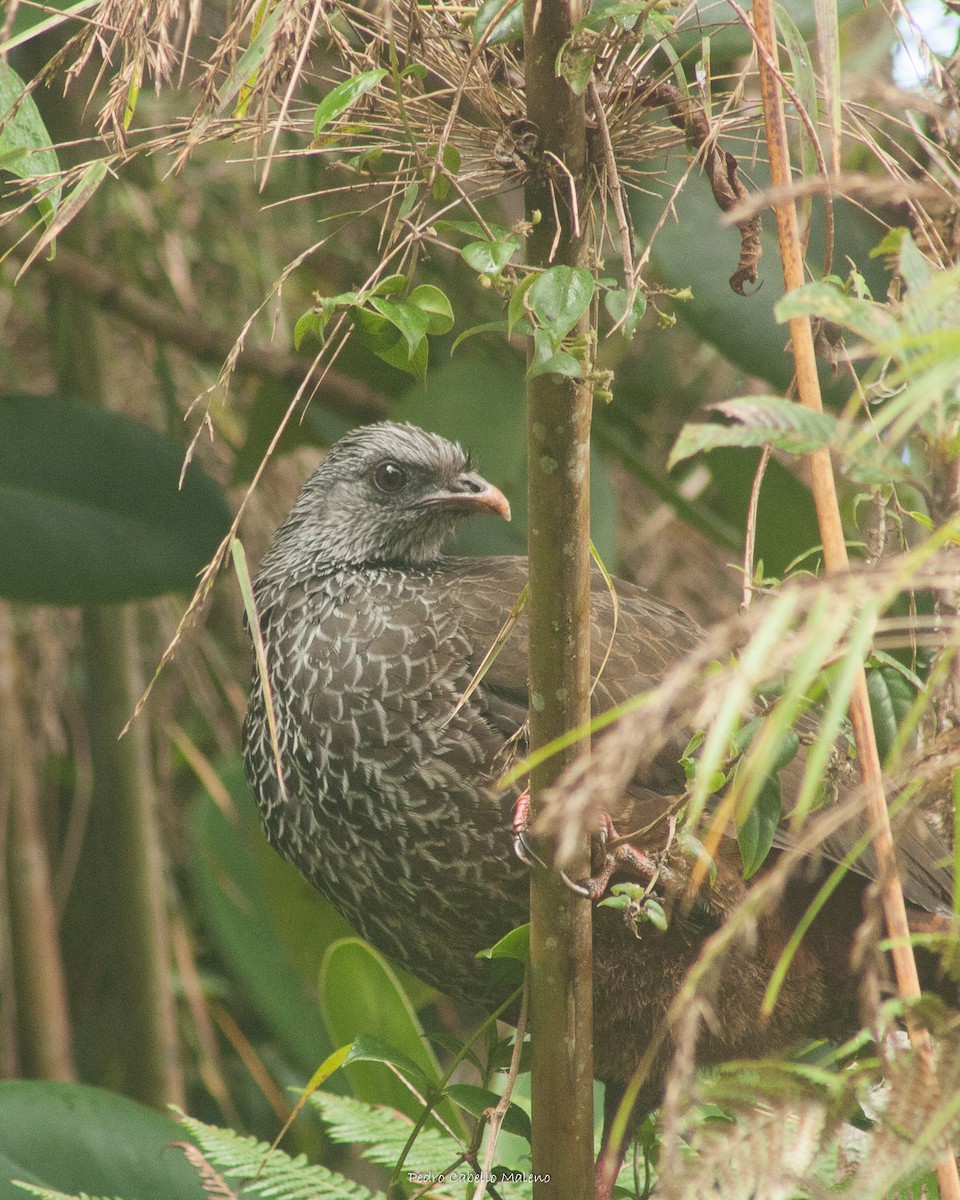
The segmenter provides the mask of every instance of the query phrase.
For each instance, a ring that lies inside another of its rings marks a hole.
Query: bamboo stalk
[[[589,441],[592,395],[588,383],[548,374],[527,381],[530,590],[530,733],[534,750],[589,718]],[[590,905],[567,888],[555,872],[534,867],[531,876],[530,1017],[533,1040],[532,1084],[534,1197],[585,1200],[593,1196],[592,963]],[[527,117],[540,130],[539,164],[526,185],[526,210],[533,227],[527,242],[527,261],[534,268],[583,265],[585,245],[578,218],[586,158],[584,103],[555,72],[557,53],[582,13],[578,0],[544,4],[537,0],[525,0],[525,58]],[[531,806],[535,821],[541,794],[581,750],[580,746],[547,759],[531,775]],[[590,872],[589,844],[585,841],[571,869],[582,876]]]
[[[38,787],[30,751],[31,739],[17,682],[20,670],[9,606],[0,603],[0,762],[3,772],[0,791],[9,797],[7,849],[10,947],[16,996],[16,1023],[22,1072],[43,1079],[74,1080],[72,1036],[63,963],[61,955],[47,843],[41,826]]]
[[[861,664],[853,689],[850,709],[868,814],[875,832],[874,841],[885,922],[892,944],[891,953],[900,996],[908,1000],[919,998],[921,992],[889,818],[864,669]],[[760,83],[773,187],[786,189],[791,181],[790,157],[782,95],[775,70],[777,59],[777,43],[772,0],[753,0],[754,27],[761,52],[759,56]],[[845,571],[849,566],[829,449],[822,448],[809,456],[813,492],[827,571]],[[790,329],[800,403],[815,411],[823,411],[812,331],[808,317],[791,318]],[[775,208],[783,272],[788,293],[805,282],[802,248],[794,199],[783,198]],[[937,1164],[941,1200],[960,1200],[960,1178],[952,1153]],[[923,1066],[934,1077],[932,1046],[928,1029],[908,1020],[909,1036]]]

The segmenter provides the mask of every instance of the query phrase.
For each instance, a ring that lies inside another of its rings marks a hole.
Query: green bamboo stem
[[[122,1025],[111,1033],[118,1087],[124,1092],[156,1107],[183,1102],[183,1083],[179,1067],[165,888],[165,866],[149,750],[148,727],[142,719],[121,740],[118,735],[145,686],[139,663],[134,610],[127,607],[87,609],[83,617],[84,653],[87,675],[87,713],[94,773],[94,784],[88,864],[97,859],[101,901],[108,895],[112,902],[105,917],[110,923],[111,956],[108,965],[109,1008],[122,1018]]]
[[[531,744],[534,750],[589,718],[589,443],[592,391],[584,381],[545,375],[527,381],[529,490]],[[555,873],[535,867],[531,877],[530,1018],[533,1040],[532,1087],[534,1196],[585,1200],[593,1196],[592,967],[590,905],[567,889]],[[578,0],[548,4],[525,0],[525,56],[527,116],[540,130],[540,168],[526,185],[526,211],[533,225],[527,244],[527,262],[534,267],[584,265],[584,240],[573,215],[581,207],[586,155],[584,104],[555,73],[557,54],[581,14]],[[580,746],[546,760],[531,775],[531,798],[534,820],[542,793],[581,750]],[[571,869],[576,876],[589,874],[589,845],[585,842]]]
[[[61,1080],[75,1079],[71,1026],[47,846],[40,818],[40,798],[30,748],[32,741],[23,710],[18,680],[21,671],[9,605],[0,604],[0,814],[7,816],[6,854],[8,911],[7,915],[15,1002],[15,1019],[9,1024],[17,1030],[18,1072],[31,1077]]]

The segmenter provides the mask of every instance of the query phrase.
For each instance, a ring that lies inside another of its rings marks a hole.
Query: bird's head
[[[316,560],[347,565],[380,562],[416,564],[434,560],[464,514],[494,514],[510,520],[510,506],[501,491],[471,469],[469,460],[459,446],[412,425],[385,422],[352,430],[332,447],[321,465],[307,481],[274,544],[291,537]]]

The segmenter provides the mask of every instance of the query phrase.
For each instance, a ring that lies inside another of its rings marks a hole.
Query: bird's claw
[[[618,873],[627,875],[648,887],[652,886],[659,876],[662,868],[650,857],[626,842],[619,842],[617,832],[609,815],[604,812],[602,825],[597,835],[597,843],[602,856],[602,867],[594,876],[576,883],[567,882],[576,893],[594,901],[601,900],[614,874]],[[615,843],[612,850],[606,849],[610,842]]]
[[[547,866],[533,848],[528,836],[530,824],[530,796],[529,791],[524,791],[518,798],[515,805],[513,820],[513,848],[515,854],[525,866],[530,867],[537,865],[543,867]]]
[[[591,880],[580,881],[578,882],[573,880],[564,872],[560,870],[559,874],[562,881],[569,889],[579,896],[590,900],[595,899],[590,887]]]
[[[626,874],[648,886],[655,882],[661,869],[652,859],[626,842],[618,842],[616,830],[609,815],[604,812],[602,825],[597,835],[597,843],[602,857],[603,865],[598,873],[586,879],[574,881],[562,870],[559,875],[564,884],[577,895],[595,902],[602,898],[614,873]],[[516,801],[513,819],[513,848],[516,855],[526,866],[547,866],[532,847],[528,836],[530,823],[530,791],[524,791]],[[616,843],[611,851],[606,848],[610,842]]]

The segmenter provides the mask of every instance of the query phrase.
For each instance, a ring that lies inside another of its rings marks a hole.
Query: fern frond
[[[326,1125],[328,1137],[340,1144],[354,1144],[362,1148],[363,1156],[373,1162],[391,1167],[395,1165],[410,1135],[414,1122],[396,1110],[367,1104],[354,1098],[318,1091],[311,1096],[310,1102],[317,1109]],[[459,1159],[463,1149],[456,1141],[438,1130],[423,1129],[417,1138],[406,1163],[410,1171],[441,1173]]]
[[[382,1200],[381,1196],[335,1172],[309,1163],[305,1155],[290,1156],[279,1150],[270,1151],[269,1145],[254,1138],[185,1117],[182,1122],[202,1150],[206,1158],[225,1178],[243,1180],[243,1192],[246,1197],[260,1196],[275,1200]]]
[[[110,1198],[100,1197],[93,1197],[83,1191],[75,1194],[66,1193],[50,1188],[43,1187],[18,1180],[9,1180],[13,1185],[42,1200],[110,1200]],[[121,1200],[121,1198],[115,1197],[111,1200]]]

